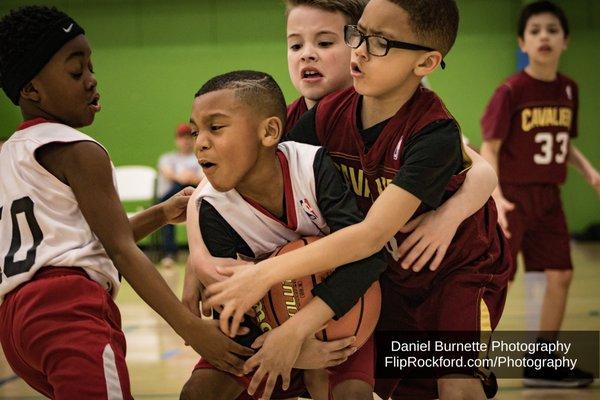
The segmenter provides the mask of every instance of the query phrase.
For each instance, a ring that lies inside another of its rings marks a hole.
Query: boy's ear
[[[518,37],[518,44],[521,50],[521,52],[525,53],[524,46],[525,46],[525,42],[523,38],[522,37]]]
[[[414,70],[415,75],[422,77],[428,75],[434,71],[441,63],[443,58],[442,54],[438,51],[431,51],[424,54],[418,60],[416,66]]]
[[[28,100],[35,102],[39,102],[41,98],[39,92],[36,88],[33,82],[34,81],[31,81],[25,85],[21,90],[20,92],[20,96],[25,99]]]
[[[262,143],[265,147],[272,147],[276,146],[280,141],[283,134],[283,125],[281,119],[273,116],[268,118],[263,121],[263,131],[261,139]]]

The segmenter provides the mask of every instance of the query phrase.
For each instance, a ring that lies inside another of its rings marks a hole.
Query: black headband
[[[81,34],[85,34],[84,30],[75,21],[69,17],[65,17],[48,26],[47,30],[42,34],[34,46],[17,62],[10,69],[2,78],[2,87],[6,94],[15,105],[18,105],[21,89],[37,75],[41,69],[45,66],[55,53],[69,41]]]

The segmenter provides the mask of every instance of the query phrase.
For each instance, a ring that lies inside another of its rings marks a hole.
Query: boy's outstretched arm
[[[472,161],[472,167],[468,170],[463,184],[456,193],[436,210],[424,214],[411,221],[402,228],[401,232],[412,232],[402,243],[398,250],[399,257],[404,257],[402,264],[403,269],[411,269],[416,272],[420,271],[431,260],[429,269],[433,271],[439,267],[454,236],[459,225],[483,206],[488,200],[498,183],[497,175],[493,167],[475,151],[466,145],[464,148],[467,155]]]
[[[511,237],[506,214],[514,209],[515,205],[504,197],[500,185],[498,185],[492,194],[495,201],[498,213],[498,222],[507,238]],[[493,168],[498,172],[498,160],[500,149],[502,143],[502,139],[490,139],[488,140],[484,140],[481,147],[481,156],[488,161]]]
[[[333,269],[341,265],[363,259],[378,252],[398,231],[416,211],[421,202],[417,197],[396,185],[390,184],[382,193],[369,211],[364,221],[333,233],[321,239],[294,251],[237,269],[218,268],[223,272],[232,276],[223,282],[216,283],[207,288],[206,294],[209,306],[223,305],[221,316],[221,329],[228,335],[235,334],[246,310],[250,309],[275,283],[290,279],[294,279]]]
[[[203,321],[191,313],[181,304],[162,278],[154,266],[135,244],[131,228],[121,204],[112,180],[111,165],[107,152],[94,142],[78,142],[73,144],[51,145],[47,149],[41,148],[37,154],[39,162],[51,173],[71,187],[83,215],[92,230],[98,237],[116,267],[142,299],[149,305],[187,342],[200,354],[225,369],[235,374],[240,374],[244,362],[235,355],[251,355],[252,352],[232,341],[220,333],[217,326],[207,321]]]
[[[578,149],[571,143],[569,145],[568,162],[576,168],[584,177],[590,186],[592,186],[596,191],[600,198],[600,174],[593,166],[588,159],[584,156],[582,152]]]
[[[391,182],[372,205],[364,221],[358,224],[345,228],[295,251],[266,260],[256,265],[240,268],[236,271],[224,267],[218,270],[225,274],[232,275],[228,280],[208,286],[206,293],[209,304],[223,304],[223,314],[221,314],[221,329],[226,333],[235,332],[245,310],[250,307],[267,292],[271,282],[288,279],[292,279],[331,269],[369,256],[380,250],[409,220],[422,202],[432,208],[438,207],[442,201],[445,189],[454,174],[458,173],[462,165],[462,158],[460,134],[457,124],[452,120],[434,121],[408,139],[404,145],[402,166]],[[265,279],[257,279],[258,274],[264,273]]]

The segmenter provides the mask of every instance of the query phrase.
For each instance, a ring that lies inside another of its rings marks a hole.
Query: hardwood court
[[[123,318],[123,325],[128,344],[127,355],[133,394],[136,399],[178,399],[179,391],[189,376],[192,368],[197,361],[197,355],[189,348],[185,347],[183,343],[156,314],[135,295],[129,286],[124,285],[118,299]],[[600,283],[600,244],[573,244],[574,264],[576,268],[564,326],[564,330],[600,330],[600,291],[597,287]],[[577,390],[547,389],[524,389],[520,380],[500,380],[500,393],[495,397],[500,400],[513,400],[522,399],[535,400],[600,399],[600,385],[597,381],[591,388]],[[523,275],[519,274],[509,294],[499,330],[513,330],[526,329],[525,301],[532,296],[523,292]],[[12,373],[3,358],[0,358],[0,399],[38,399],[42,398]],[[165,277],[180,294],[183,270],[181,266],[167,273]]]

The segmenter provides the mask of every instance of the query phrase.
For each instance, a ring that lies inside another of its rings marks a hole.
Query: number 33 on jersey
[[[564,182],[567,170],[566,166],[570,139],[577,135],[578,93],[577,84],[569,78],[559,73],[556,79],[550,82],[536,80],[523,71],[510,77],[497,89],[489,103],[481,121],[482,131],[486,140],[498,139],[502,140],[499,156],[499,174],[501,183],[518,184],[560,184]]]

